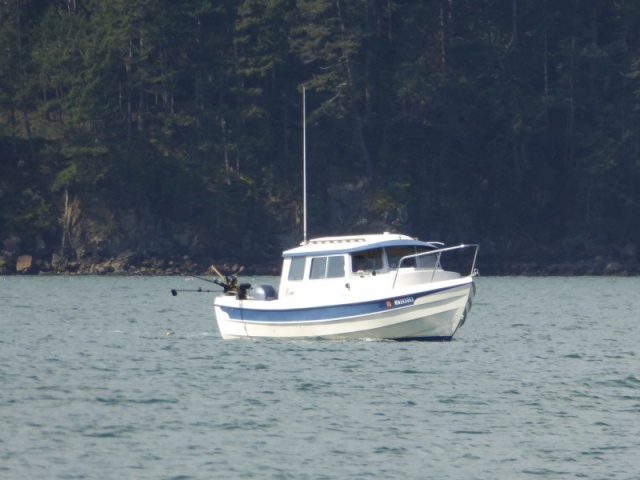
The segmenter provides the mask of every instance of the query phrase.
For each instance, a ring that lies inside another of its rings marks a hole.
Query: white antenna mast
[[[306,168],[306,90],[303,85],[303,244],[307,245],[307,191]]]

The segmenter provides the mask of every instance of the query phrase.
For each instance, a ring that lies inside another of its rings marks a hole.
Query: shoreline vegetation
[[[279,274],[280,251],[298,242],[306,212],[313,236],[397,232],[453,245],[465,242],[479,243],[478,267],[482,275],[639,275],[640,251],[640,1],[413,1],[240,0],[188,2],[135,0],[126,2],[29,0],[0,3],[0,274],[57,274],[138,275],[205,274],[212,265],[225,274],[245,266],[242,275]]]
[[[0,253],[0,275],[76,275],[175,276],[182,275],[215,276],[212,266],[225,275],[260,276],[278,276],[280,272],[280,261],[270,262],[261,262],[251,265],[245,265],[229,260],[202,257],[176,256],[170,258],[142,257],[131,250],[112,258],[103,258],[72,260],[54,253],[50,258],[35,257],[31,255],[12,255],[7,252]],[[546,262],[498,259],[490,257],[485,259],[479,258],[478,267],[481,276],[615,276],[624,277],[640,275],[640,267],[635,257],[617,258],[607,258],[602,255],[593,258],[570,261],[552,261]]]

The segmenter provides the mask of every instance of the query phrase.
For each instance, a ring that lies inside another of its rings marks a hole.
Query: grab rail
[[[469,274],[465,276],[473,276],[477,275],[477,271],[475,269],[475,265],[479,248],[479,244],[462,244],[456,246],[438,249],[420,253],[408,255],[400,258],[395,274],[392,288],[395,288],[397,279],[404,262],[409,259],[415,259],[432,255],[437,258],[433,267],[433,272],[430,281],[433,281],[437,270],[443,270],[441,263],[442,254],[448,252],[459,250],[474,249],[473,257]],[[432,267],[424,268],[426,270]]]

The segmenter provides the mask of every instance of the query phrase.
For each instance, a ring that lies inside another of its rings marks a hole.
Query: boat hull
[[[347,302],[331,306],[321,305],[304,307],[286,306],[286,302],[278,301],[269,302],[250,300],[237,300],[231,297],[219,297],[214,304],[215,315],[220,333],[223,339],[242,338],[275,338],[378,339],[440,341],[449,341],[465,320],[470,308],[475,289],[472,278],[467,277],[445,286],[424,290],[406,290],[388,298]]]

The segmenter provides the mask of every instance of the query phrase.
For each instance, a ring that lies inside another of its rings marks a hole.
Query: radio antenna
[[[306,152],[306,90],[303,85],[303,244],[307,245],[307,191]]]

